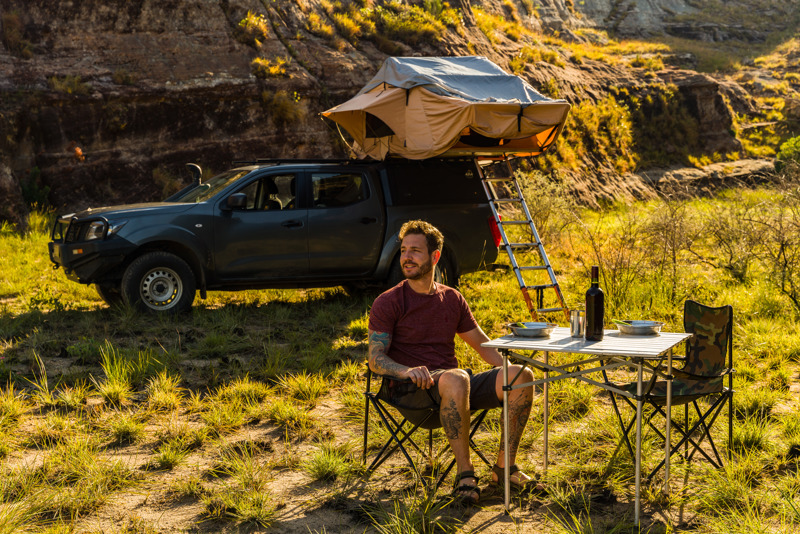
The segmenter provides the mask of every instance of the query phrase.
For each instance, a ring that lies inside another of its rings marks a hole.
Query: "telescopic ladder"
[[[539,235],[520,186],[507,159],[505,167],[506,173],[494,172],[488,177],[477,159],[476,166],[495,221],[501,237],[502,246],[507,254],[527,306],[533,320],[539,320],[539,314],[563,312],[569,321],[569,310],[566,305],[559,285]],[[520,254],[536,248],[539,263],[534,265],[521,265],[517,258],[518,253],[525,261],[534,255]],[[553,289],[556,297],[547,299],[547,308],[545,302],[545,293],[546,289]],[[545,283],[530,283],[531,279]],[[510,218],[504,220],[503,215]],[[532,299],[531,290],[534,294]]]

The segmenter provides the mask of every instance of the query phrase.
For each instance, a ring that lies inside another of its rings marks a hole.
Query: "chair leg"
[[[367,451],[368,439],[369,421],[369,417],[370,399],[368,395],[365,395],[365,412],[363,440],[362,459],[362,463],[366,465]]]
[[[405,418],[398,424],[394,417],[374,399],[370,399],[379,415],[383,425],[390,433],[390,437],[378,453],[375,458],[366,470],[368,474],[376,469],[396,451],[399,449],[418,477],[422,479],[421,475],[415,464],[404,445],[407,442],[420,452],[422,452],[411,436],[427,419],[418,424],[414,425],[407,432],[404,428],[407,421]]]
[[[683,447],[685,461],[691,461],[697,451],[715,468],[720,468],[723,463],[709,430],[723,409],[728,396],[723,393],[709,408],[705,414],[701,413],[697,404],[693,403],[700,419],[690,429],[688,423],[688,405],[686,405],[685,427],[673,421],[673,428],[679,432],[682,436],[678,443],[671,447],[670,455],[677,453]],[[717,461],[702,449],[701,444],[707,438]],[[663,459],[646,478],[650,480],[662,468],[665,463]],[[702,428],[702,432],[699,439],[694,440],[691,436]],[[667,417],[661,407],[656,405],[656,409],[663,417]],[[651,424],[651,428],[662,434]],[[691,444],[691,452],[688,451]]]

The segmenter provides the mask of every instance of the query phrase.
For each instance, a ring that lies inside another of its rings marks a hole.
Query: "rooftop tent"
[[[549,147],[560,133],[570,108],[568,102],[546,98],[520,77],[508,74],[485,57],[466,57],[388,58],[375,76],[356,96],[340,105],[326,111],[322,115],[336,122],[354,138],[354,151],[358,157],[381,159],[391,156],[419,159],[441,156],[464,156],[537,155]]]

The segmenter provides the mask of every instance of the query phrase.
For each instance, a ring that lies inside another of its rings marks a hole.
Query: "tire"
[[[434,281],[455,288],[458,284],[458,277],[450,259],[449,254],[445,248],[441,257],[434,270]],[[387,279],[387,288],[393,287],[405,279],[400,264],[400,258],[398,254],[393,261]]]
[[[111,283],[96,283],[94,287],[101,299],[107,304],[112,307],[123,303],[124,301],[119,285]]]
[[[457,287],[459,280],[449,254],[446,249],[443,252],[441,257],[435,268],[434,276],[434,280],[439,283],[452,287]]]
[[[156,313],[180,313],[190,310],[195,295],[196,285],[195,276],[187,263],[178,256],[167,252],[156,251],[144,254],[133,261],[126,270],[123,277],[121,287],[124,300],[127,304],[140,310]]]

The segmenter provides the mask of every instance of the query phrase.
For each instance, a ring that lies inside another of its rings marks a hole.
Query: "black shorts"
[[[401,381],[388,379],[383,380],[378,396],[396,408],[407,419],[413,424],[419,424],[424,428],[440,428],[439,409],[441,399],[438,389],[438,381],[429,389],[423,389],[418,387],[410,381]],[[469,369],[465,369],[470,375],[470,389],[469,406],[471,411],[497,408],[502,406],[502,400],[498,398],[496,391],[496,381],[500,368],[493,369],[475,374]],[[437,375],[443,374],[446,370],[431,371],[431,376],[436,380]]]

